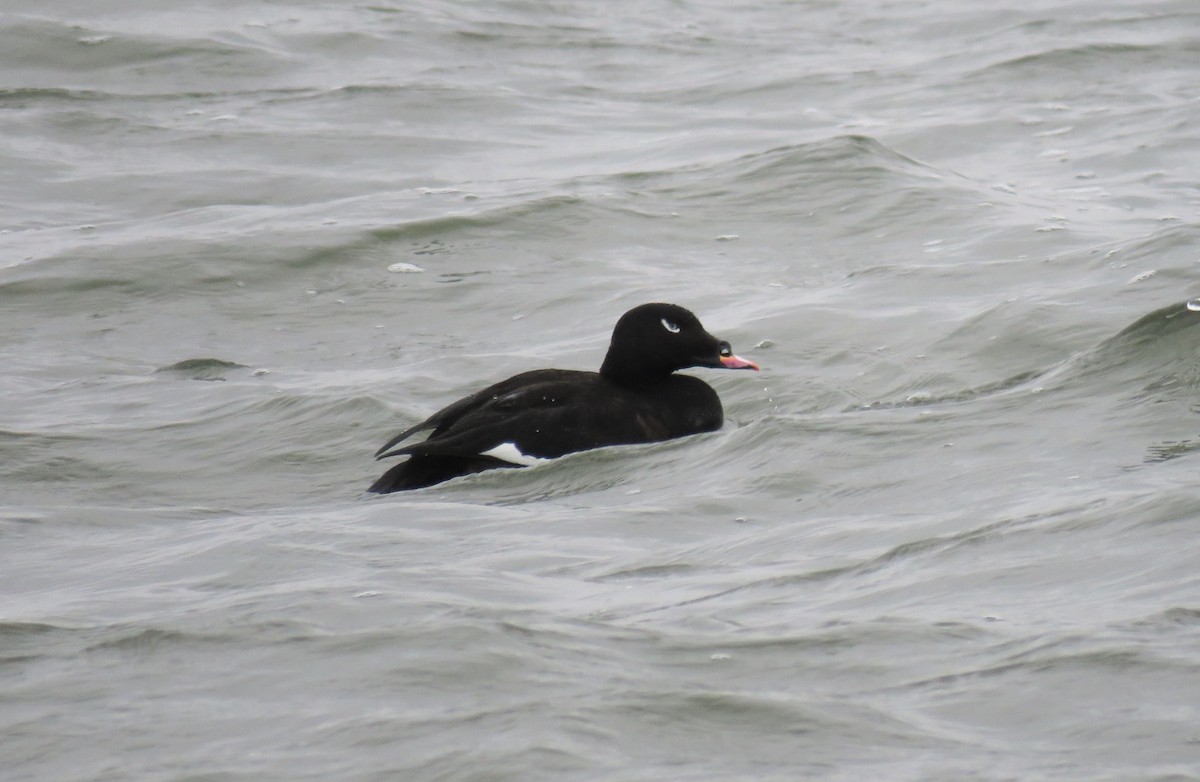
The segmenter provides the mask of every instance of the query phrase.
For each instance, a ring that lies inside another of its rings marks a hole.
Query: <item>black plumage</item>
[[[655,442],[718,429],[723,425],[723,409],[717,393],[699,378],[674,374],[677,370],[692,367],[759,369],[755,364],[732,354],[729,344],[709,334],[691,312],[673,304],[651,303],[634,308],[618,319],[607,354],[599,372],[545,369],[523,372],[457,401],[388,441],[376,454],[377,459],[404,454],[409,458],[389,469],[368,491],[382,493],[425,487],[459,476],[494,468],[522,466],[569,453],[613,445]],[[395,448],[416,433],[432,430],[425,440]]]

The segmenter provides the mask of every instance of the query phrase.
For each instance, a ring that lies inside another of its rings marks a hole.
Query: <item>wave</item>
[[[924,407],[966,402],[1036,386],[1039,392],[1073,389],[1084,383],[1090,385],[1101,382],[1109,389],[1145,383],[1143,390],[1163,389],[1184,381],[1190,387],[1200,388],[1200,370],[1193,369],[1196,356],[1200,351],[1200,298],[1168,305],[1146,314],[1112,336],[1054,365],[1026,370],[996,381],[943,394],[908,398],[896,401],[877,401],[849,407],[845,411],[910,407]],[[1113,383],[1117,375],[1124,376],[1125,384]]]

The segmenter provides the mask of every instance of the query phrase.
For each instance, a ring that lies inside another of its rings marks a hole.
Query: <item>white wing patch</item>
[[[517,465],[530,466],[550,461],[551,459],[523,454],[514,442],[505,442],[481,453],[482,456],[488,456]]]

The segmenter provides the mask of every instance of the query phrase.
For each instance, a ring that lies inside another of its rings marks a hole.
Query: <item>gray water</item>
[[[1200,292],[1200,8],[1193,2],[724,2],[213,2],[8,0],[0,17],[0,750],[3,780],[1200,780],[1200,315],[1185,304]],[[482,385],[532,367],[596,368],[620,312],[654,299],[678,302],[765,369],[761,374],[697,371],[722,394],[728,423],[720,432],[667,443],[582,453],[536,469],[485,473],[417,492],[374,498],[363,491],[386,467],[371,456],[390,435]]]

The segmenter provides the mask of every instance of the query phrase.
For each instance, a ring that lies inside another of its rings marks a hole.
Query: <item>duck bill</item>
[[[757,371],[761,368],[755,363],[735,355],[729,355],[727,356],[721,356],[719,359],[721,366],[728,369],[751,369]]]

